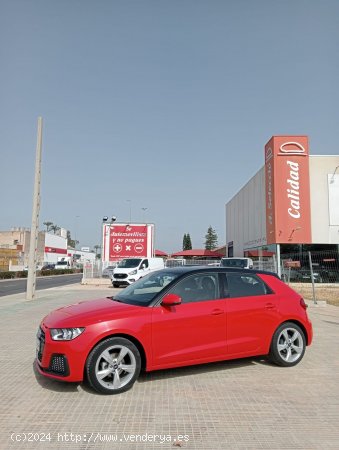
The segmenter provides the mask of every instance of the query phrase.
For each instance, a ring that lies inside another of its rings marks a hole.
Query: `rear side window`
[[[258,276],[250,274],[251,275],[240,273],[228,273],[227,278],[229,297],[233,298],[237,297],[254,296],[266,295],[271,293],[271,291],[266,285]]]
[[[180,296],[182,300],[182,303],[200,302],[203,301],[214,300],[219,298],[219,293],[218,278],[217,274],[211,273],[209,272],[208,274],[202,273],[187,276],[179,281],[168,293],[172,293]]]

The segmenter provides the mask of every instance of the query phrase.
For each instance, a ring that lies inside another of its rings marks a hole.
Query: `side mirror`
[[[180,305],[181,303],[181,297],[175,294],[170,294],[172,293],[165,295],[161,303],[162,306],[171,306]]]

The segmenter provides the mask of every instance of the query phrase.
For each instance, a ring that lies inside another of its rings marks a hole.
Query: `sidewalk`
[[[68,384],[42,378],[34,369],[36,331],[43,316],[55,308],[79,301],[113,294],[116,290],[111,287],[72,285],[37,292],[37,300],[26,301],[24,294],[2,297],[0,301],[0,334],[1,344],[0,396],[1,400],[0,413],[1,449],[135,449],[139,450],[180,448],[197,449],[339,449],[339,443],[339,307],[314,305],[311,301],[308,310],[314,326],[314,343],[306,352],[304,359],[297,367],[286,369],[271,365],[258,358],[224,362],[143,374],[130,391],[116,396],[100,396],[86,385]]]

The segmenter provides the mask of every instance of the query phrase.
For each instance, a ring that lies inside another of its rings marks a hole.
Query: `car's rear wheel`
[[[293,366],[299,363],[302,359],[304,355],[306,346],[306,341],[304,333],[298,325],[292,322],[287,322],[278,327],[278,328],[275,332],[272,339],[269,357],[271,361],[278,365],[286,367]]]
[[[86,371],[88,380],[91,386],[97,391],[104,394],[117,394],[125,391],[131,388],[140,373],[141,365],[141,359],[140,354],[137,348],[132,342],[124,338],[114,337],[106,340],[98,344],[91,352],[86,363]]]

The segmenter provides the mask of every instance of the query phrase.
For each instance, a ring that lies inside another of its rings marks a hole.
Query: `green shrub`
[[[17,271],[19,272],[15,272],[16,276],[16,278],[27,278],[28,275],[28,271]]]
[[[82,273],[82,269],[55,269],[51,270],[44,270],[38,271],[36,272],[37,276],[41,276],[60,275],[78,273]],[[27,278],[28,274],[28,273],[27,269],[26,271],[16,271],[18,272],[10,271],[6,271],[0,272],[0,279],[6,279],[23,278]]]
[[[16,272],[6,271],[2,272],[0,272],[0,279],[12,279],[16,277]]]
[[[41,276],[60,275],[77,273],[81,273],[82,271],[82,269],[53,269],[51,270],[41,270],[39,273],[40,277]]]

